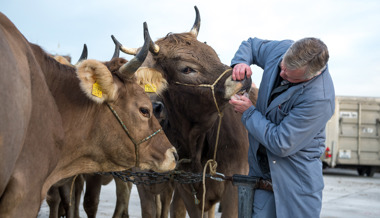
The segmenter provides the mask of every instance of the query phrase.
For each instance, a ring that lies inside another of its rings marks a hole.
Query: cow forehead
[[[156,44],[158,44],[162,49],[166,50],[165,55],[166,56],[178,57],[178,54],[182,54],[187,53],[189,54],[194,53],[198,53],[195,55],[203,55],[201,54],[209,55],[211,54],[217,56],[216,52],[209,46],[208,45],[197,40],[192,34],[188,33],[183,33],[179,34],[169,34],[165,37],[158,40],[157,40]],[[188,52],[191,51],[191,53]]]

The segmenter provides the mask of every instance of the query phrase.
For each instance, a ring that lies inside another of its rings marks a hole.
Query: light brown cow
[[[64,216],[68,218],[74,217],[79,218],[79,205],[81,193],[83,186],[84,178],[86,182],[86,188],[83,205],[86,213],[89,218],[96,217],[99,201],[101,186],[109,184],[113,178],[110,174],[84,174],[65,179],[66,182],[61,181],[51,187],[48,192],[47,200],[50,210],[49,218],[56,218]],[[151,72],[147,69],[139,68],[135,74],[136,81],[145,91],[152,103],[153,108],[153,113],[162,126],[167,123],[167,115],[160,96],[167,88],[167,81],[159,74]],[[139,185],[138,188],[145,188],[149,191],[139,191],[139,193],[148,193],[141,196],[141,202],[148,202],[153,200],[160,205],[162,197],[164,205],[159,207],[160,214],[168,214],[168,209],[170,204],[172,189],[164,188],[158,185],[148,186]],[[114,213],[112,217],[117,218],[128,217],[128,207],[130,194],[132,186],[132,182],[124,182],[118,178],[115,179],[116,189],[116,193],[117,199]],[[67,56],[61,56],[57,55],[53,58],[62,64],[73,66]],[[115,43],[115,51],[112,58],[119,58],[120,48],[121,44],[112,35],[112,38]],[[85,44],[81,55],[77,63],[87,59],[87,46]],[[151,213],[149,209],[145,209],[148,205],[142,204],[142,213],[144,218],[147,214]],[[111,72],[119,69],[122,65],[112,65],[113,69],[108,68]],[[161,190],[167,191],[169,196],[165,195],[160,198]],[[120,64],[124,64],[123,60]],[[161,208],[165,211],[161,212]]]
[[[167,89],[167,81],[159,74],[150,72],[149,69],[140,68],[136,71],[135,75],[137,83],[143,88],[150,99],[152,103],[154,116],[156,117],[162,126],[167,123],[166,114],[160,95]],[[87,215],[89,218],[96,217],[99,201],[101,186],[107,184],[112,180],[112,175],[85,174],[86,184],[86,188],[83,205]],[[157,185],[148,186],[138,185],[138,189],[144,188],[148,191],[139,191],[139,193],[147,193],[140,196],[141,201],[142,215],[143,217],[147,217],[147,215],[152,213],[150,202],[160,203],[162,198],[163,206],[159,208],[163,209],[162,214],[168,214],[168,210],[170,205],[172,190],[168,189],[167,185],[164,187]],[[124,182],[118,178],[115,178],[117,200],[114,213],[112,217],[116,218],[121,217],[128,217],[128,207],[130,194],[132,183],[128,182]],[[113,35],[112,38],[115,43],[115,50],[113,58],[119,57],[119,49],[121,45]],[[160,199],[161,189],[169,193],[163,196]]]
[[[144,32],[147,37],[143,48],[135,58],[121,67],[119,71],[111,73],[104,64],[94,60],[83,61],[77,69],[63,65],[54,60],[38,46],[28,42],[8,18],[0,12],[0,86],[3,90],[0,94],[1,105],[0,114],[0,217],[36,217],[41,203],[50,187],[60,180],[77,174],[125,170],[135,166],[158,171],[172,170],[175,166],[175,150],[161,130],[158,121],[153,117],[151,104],[144,92],[135,82],[133,75],[144,59],[149,42],[146,27]],[[121,120],[128,129],[128,136],[120,124]],[[118,113],[119,121],[115,118],[114,113]]]
[[[248,134],[240,120],[241,116],[233,111],[228,102],[231,97],[242,90],[251,88],[251,80],[246,80],[238,82],[231,79],[232,68],[222,63],[213,49],[206,44],[198,41],[197,37],[200,25],[200,19],[198,10],[195,6],[197,16],[194,25],[190,32],[179,34],[170,34],[156,41],[143,65],[163,75],[168,82],[168,90],[163,96],[165,107],[168,111],[169,126],[164,130],[169,139],[176,147],[181,159],[191,159],[191,164],[180,164],[180,169],[197,173],[201,173],[207,161],[214,158],[214,152],[218,129],[218,110],[224,114],[220,130],[220,136],[216,155],[217,171],[225,175],[248,174]],[[237,217],[237,189],[228,181],[222,182],[206,179],[206,188],[205,211],[209,211],[219,200],[223,206],[222,217]],[[201,183],[191,184],[177,184],[171,212],[171,217],[184,217],[184,212],[178,213],[182,201],[177,199],[182,199],[190,216],[194,218],[201,218],[203,188]],[[128,53],[133,53],[131,49],[121,48]],[[195,205],[195,198],[201,202]],[[214,94],[210,85],[214,85]]]

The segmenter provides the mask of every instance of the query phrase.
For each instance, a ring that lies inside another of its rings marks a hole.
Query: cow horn
[[[124,46],[112,35],[113,36],[111,36],[115,43],[115,44],[119,44],[119,50],[127,54],[133,55],[137,55],[136,54],[138,50],[139,49],[133,48],[127,48]],[[148,36],[151,42],[150,41],[149,50],[150,51],[154,54],[158,54],[160,47],[151,40],[149,33],[148,32]],[[114,56],[116,54],[116,50],[115,49],[115,53]]]
[[[158,54],[160,49],[160,47],[151,40],[150,47],[149,46],[149,51],[153,53],[154,54]]]
[[[197,6],[194,6],[196,13],[196,18],[193,26],[190,32],[192,34],[197,38],[199,32],[201,19],[200,18],[200,14],[198,9]]]
[[[132,55],[136,55],[138,50],[137,48],[127,48],[122,45],[121,44],[120,50],[125,53],[128,54]]]
[[[122,45],[112,34],[111,37],[115,45],[115,50],[113,55],[111,59],[112,60],[114,58],[118,58],[120,55],[120,48]]]
[[[132,55],[136,55],[138,50],[137,48],[127,48],[120,43],[112,34],[111,37],[115,44],[115,51],[113,57],[113,58],[118,57],[119,57],[119,51],[121,51],[127,54]]]
[[[135,55],[135,57],[121,67],[119,70],[120,73],[127,76],[129,78],[131,78],[133,75],[142,64],[144,61],[148,53],[149,48],[151,41],[149,34],[148,29],[146,22],[144,22],[144,44],[140,51]]]
[[[84,60],[87,60],[88,53],[87,46],[88,45],[84,44],[81,56],[80,57],[76,64],[77,66],[78,64],[79,63]]]

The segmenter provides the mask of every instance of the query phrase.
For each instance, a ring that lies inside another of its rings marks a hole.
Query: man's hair
[[[295,42],[287,51],[284,56],[284,63],[287,68],[291,70],[299,69],[300,68],[306,66],[305,79],[310,79],[325,69],[329,58],[329,53],[327,47],[320,39],[314,38],[304,38]]]

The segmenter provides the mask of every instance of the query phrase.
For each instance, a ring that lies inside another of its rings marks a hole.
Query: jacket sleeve
[[[236,53],[231,62],[231,66],[233,66],[239,63],[244,63],[250,66],[250,65],[254,64],[259,66],[264,69],[265,65],[265,63],[273,50],[275,49],[280,42],[281,41],[276,41],[264,40],[256,38],[250,38],[246,41],[243,41],[240,46]]]
[[[309,101],[302,102],[295,106],[283,120],[278,126],[267,119],[253,106],[244,112],[242,117],[242,121],[249,133],[275,155],[283,157],[292,155],[301,150],[310,144],[321,130],[323,129],[333,113],[331,110],[332,106],[330,101],[321,99],[313,102]]]

